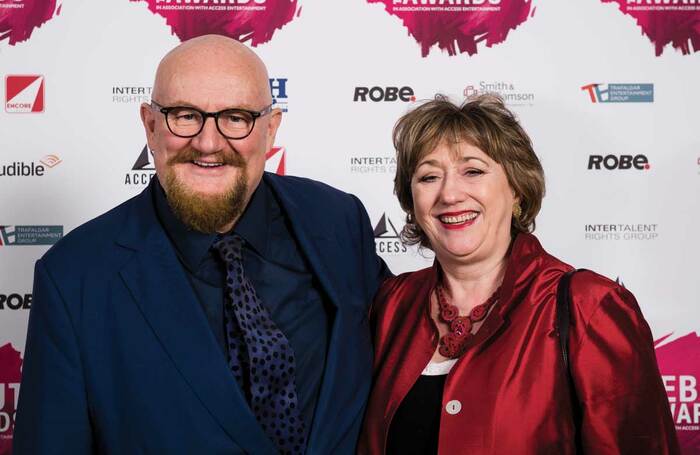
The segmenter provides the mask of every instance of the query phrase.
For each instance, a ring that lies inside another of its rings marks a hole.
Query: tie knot
[[[243,240],[239,235],[235,234],[218,236],[212,245],[212,248],[216,249],[223,260],[227,263],[235,261],[241,261]]]

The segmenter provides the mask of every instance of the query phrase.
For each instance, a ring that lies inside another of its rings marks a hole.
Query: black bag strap
[[[576,271],[575,269],[564,274],[561,278],[558,285],[557,292],[556,323],[564,366],[570,374],[569,356],[568,353],[568,346],[570,322],[570,279]]]
[[[557,289],[556,316],[556,329],[558,333],[562,356],[563,361],[569,385],[572,408],[572,413],[575,429],[575,441],[576,453],[583,454],[581,435],[582,411],[579,403],[569,359],[569,351],[568,347],[571,318],[571,314],[570,281],[575,272],[583,269],[567,271],[560,279]]]

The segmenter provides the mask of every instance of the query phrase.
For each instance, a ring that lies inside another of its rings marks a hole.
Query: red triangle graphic
[[[32,112],[43,112],[44,108],[44,80],[42,80],[38,91],[32,107]]]
[[[36,80],[42,76],[16,76],[8,75],[6,79],[6,101],[8,102],[12,100],[15,96],[24,90]],[[43,88],[43,81],[42,83],[42,90]]]

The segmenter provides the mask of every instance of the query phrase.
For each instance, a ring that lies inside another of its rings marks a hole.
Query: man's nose
[[[192,139],[192,145],[198,150],[203,153],[215,153],[220,151],[225,147],[226,139],[219,131],[216,124],[216,119],[212,117],[205,118],[203,127],[200,133]]]

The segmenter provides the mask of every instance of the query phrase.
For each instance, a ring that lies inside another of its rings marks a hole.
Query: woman
[[[395,192],[408,217],[403,240],[432,250],[436,257],[433,267],[388,279],[378,293],[370,316],[375,336],[375,376],[359,448],[361,454],[573,454],[656,454],[679,453],[674,427],[656,363],[651,333],[632,294],[621,286],[591,271],[576,271],[570,283],[571,308],[568,344],[571,376],[564,365],[556,325],[556,291],[560,278],[573,268],[548,254],[532,234],[544,191],[544,172],[526,134],[498,96],[482,95],[458,107],[440,96],[401,117],[394,130],[394,144],[398,153]]]

